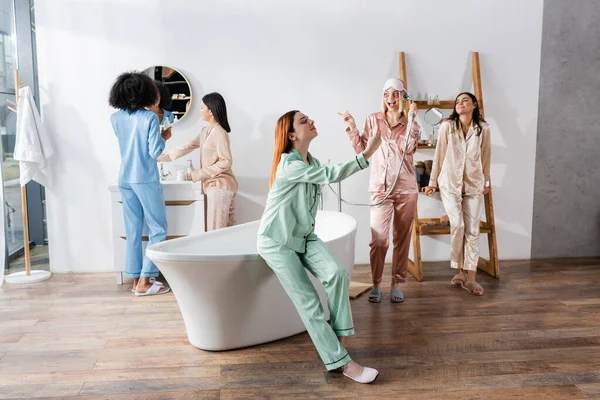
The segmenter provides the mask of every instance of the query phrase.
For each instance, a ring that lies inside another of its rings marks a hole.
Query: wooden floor
[[[25,398],[84,399],[137,399],[362,398],[427,400],[508,399],[542,400],[600,398],[600,259],[533,262],[502,262],[500,281],[483,275],[480,280],[487,293],[481,298],[448,284],[452,273],[445,263],[425,266],[425,282],[418,283],[411,279],[404,289],[406,300],[402,305],[390,304],[387,289],[382,304],[369,304],[364,296],[352,302],[357,335],[349,341],[348,349],[355,360],[380,370],[380,377],[373,386],[356,384],[338,375],[325,372],[307,335],[303,334],[273,343],[236,351],[214,353],[197,350],[188,343],[182,319],[172,294],[150,298],[135,298],[126,286],[116,287],[114,274],[92,275],[54,275],[50,281],[28,286],[5,285],[0,291],[0,399]],[[353,279],[368,282],[368,268],[358,266]]]

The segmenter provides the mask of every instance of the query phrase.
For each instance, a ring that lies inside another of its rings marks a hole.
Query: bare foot
[[[467,281],[463,287],[464,288],[472,294],[479,296],[483,295],[483,288],[474,280],[467,280]]]
[[[396,303],[404,301],[402,297],[394,296],[393,296],[391,297],[391,301]],[[392,283],[391,289],[392,291],[395,290],[400,291],[400,295],[401,293],[400,288],[400,284],[398,283]]]
[[[479,295],[479,296],[483,294],[483,289],[476,281],[476,276],[477,272],[475,269],[474,271],[468,270],[467,273],[467,277],[466,282],[463,287],[471,293],[475,295]]]
[[[377,284],[373,283],[373,288],[369,294],[368,299],[369,302],[374,303],[380,303],[382,299],[381,291],[380,288],[380,284]]]
[[[467,277],[462,270],[461,272],[453,277],[451,282],[453,285],[460,286],[465,282],[467,281]]]

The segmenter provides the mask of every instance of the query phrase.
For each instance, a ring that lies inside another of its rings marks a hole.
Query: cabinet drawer
[[[171,183],[162,183],[163,192],[165,201],[175,201],[188,200],[203,201],[203,196],[201,188],[201,183],[185,182],[173,182]],[[121,195],[117,186],[113,185],[109,188],[112,202],[116,202],[121,201]]]
[[[167,236],[184,236],[199,233],[204,231],[204,203],[201,201],[181,200],[175,201],[166,201],[167,229]],[[121,237],[126,237],[125,226],[123,216],[123,204],[120,202],[112,202],[113,235]],[[145,224],[143,231],[144,236],[148,236],[148,229]]]

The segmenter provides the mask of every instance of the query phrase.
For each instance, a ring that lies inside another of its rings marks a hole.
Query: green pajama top
[[[306,240],[315,240],[314,227],[320,194],[320,185],[339,182],[370,165],[362,153],[350,161],[341,164],[321,166],[320,161],[308,154],[309,165],[294,148],[287,153],[283,153],[277,169],[275,179],[268,195],[265,211],[262,216],[258,234],[266,236],[285,246],[290,248],[299,253],[304,253],[306,248]]]

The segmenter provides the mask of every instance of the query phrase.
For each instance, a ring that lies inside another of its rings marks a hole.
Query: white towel
[[[20,175],[20,183],[22,187],[32,179],[44,186],[48,187],[50,183],[50,175],[47,160],[53,155],[53,150],[43,125],[34,101],[33,95],[30,87],[24,87],[19,90],[19,97],[16,130],[16,140],[13,158],[19,161]]]

